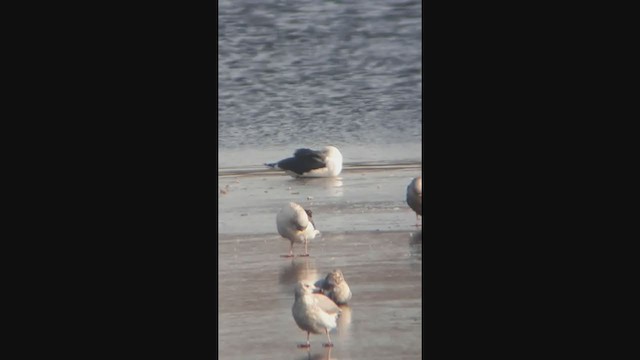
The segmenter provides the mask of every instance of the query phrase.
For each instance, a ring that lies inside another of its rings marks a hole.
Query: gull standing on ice
[[[420,225],[418,221],[420,215],[422,217],[422,176],[418,176],[411,181],[407,188],[406,199],[407,203],[410,207],[416,214],[416,226]]]
[[[329,332],[337,327],[337,320],[342,310],[330,299],[322,294],[314,293],[314,290],[319,290],[311,284],[306,282],[298,282],[295,287],[295,301],[292,309],[292,313],[295,321],[299,328],[307,332],[307,339],[306,344],[297,345],[300,347],[310,347],[309,337],[310,333],[319,334],[325,333],[328,338],[328,343],[322,345],[326,347],[333,347],[330,337]]]
[[[280,235],[290,241],[290,250],[288,255],[281,255],[284,257],[293,257],[293,247],[294,243],[304,243],[305,247],[305,253],[298,256],[309,256],[307,246],[308,248],[308,241],[314,239],[316,235],[321,234],[315,227],[312,217],[312,212],[295,203],[290,202],[281,209],[276,218],[277,224],[277,229]]]
[[[264,163],[270,168],[283,170],[289,175],[293,177],[335,177],[339,175],[342,169],[342,155],[336,147],[332,146],[327,146],[320,150],[313,150],[305,148],[296,150],[293,157],[287,158],[276,163]]]
[[[323,293],[337,304],[340,305],[346,305],[352,296],[352,294],[341,270],[339,269],[334,269],[325,278],[320,280],[315,283],[315,286],[321,289]]]

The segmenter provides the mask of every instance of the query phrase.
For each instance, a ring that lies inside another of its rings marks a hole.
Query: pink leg
[[[307,248],[308,244],[308,241],[305,237],[305,253],[297,256],[305,257],[308,257],[309,255]]]
[[[281,255],[281,257],[287,258],[294,257],[293,252],[293,242],[291,242],[290,246],[290,250],[288,255]]]
[[[300,344],[296,346],[299,348],[310,348],[309,336],[310,334],[311,333],[307,332],[307,339],[306,344]]]
[[[323,347],[333,347],[332,340],[331,342],[330,336],[328,331],[329,330],[325,328],[325,331],[328,337],[328,343],[323,344]]]

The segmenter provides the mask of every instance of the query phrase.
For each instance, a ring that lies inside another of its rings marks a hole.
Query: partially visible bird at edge
[[[418,176],[413,179],[407,188],[406,197],[406,201],[409,206],[416,214],[416,226],[421,226],[420,218],[422,215],[422,176]]]

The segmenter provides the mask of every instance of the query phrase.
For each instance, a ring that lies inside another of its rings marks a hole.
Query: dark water
[[[372,154],[388,145],[407,145],[412,151],[409,155],[397,154],[401,158],[421,159],[419,152],[422,131],[421,2],[384,0],[346,1],[275,0],[219,0],[218,5],[218,57],[219,150],[224,157],[225,151],[237,151],[250,148],[293,149],[299,147],[318,147],[332,143],[341,149],[350,146],[372,149]],[[367,160],[367,152],[358,151],[357,158]],[[346,164],[351,159],[345,156]]]

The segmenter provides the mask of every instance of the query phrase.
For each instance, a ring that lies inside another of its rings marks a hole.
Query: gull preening
[[[305,148],[296,150],[293,157],[287,158],[275,163],[264,163],[270,168],[283,170],[289,175],[295,177],[335,177],[339,175],[342,169],[342,155],[336,147],[332,146],[327,146],[320,150],[313,150]]]
[[[347,283],[341,270],[339,269],[334,269],[325,278],[320,280],[315,283],[315,286],[321,289],[323,293],[337,304],[340,305],[346,305],[353,295]]]
[[[422,216],[422,176],[418,176],[411,181],[407,188],[406,199],[407,203],[410,207],[416,214],[416,221],[419,226],[419,216]]]
[[[283,257],[293,257],[293,247],[294,243],[304,243],[305,247],[305,253],[298,256],[309,256],[308,251],[308,241],[313,239],[321,233],[315,227],[312,217],[312,212],[295,203],[290,202],[281,209],[276,218],[277,225],[277,229],[280,235],[290,241],[290,249],[288,255],[283,255]]]
[[[326,347],[333,347],[329,332],[337,327],[337,320],[342,310],[330,299],[324,295],[313,292],[319,290],[312,284],[304,281],[296,283],[295,290],[295,301],[292,308],[292,313],[295,321],[299,328],[307,332],[307,339],[306,344],[297,345],[300,347],[310,347],[309,337],[310,333],[319,334],[326,333],[329,342],[322,345]]]

